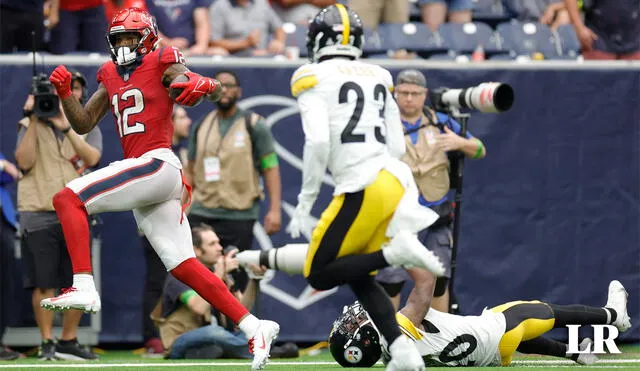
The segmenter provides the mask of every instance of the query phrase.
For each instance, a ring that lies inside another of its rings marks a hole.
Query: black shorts
[[[72,286],[73,276],[71,261],[67,250],[61,224],[50,224],[34,230],[24,231],[21,242],[22,256],[24,269],[23,276],[23,287],[27,289],[40,288],[62,288]]]

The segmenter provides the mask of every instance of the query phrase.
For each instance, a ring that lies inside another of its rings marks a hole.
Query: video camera
[[[53,86],[45,74],[33,75],[31,92],[34,96],[34,102],[33,113],[38,117],[44,119],[54,117],[59,114],[59,98],[56,94]]]
[[[495,113],[508,111],[512,106],[514,99],[514,92],[511,86],[507,84],[494,82],[480,83],[478,86],[460,89],[440,88],[430,92],[430,98],[436,111],[449,111],[462,108],[474,109],[484,113]]]

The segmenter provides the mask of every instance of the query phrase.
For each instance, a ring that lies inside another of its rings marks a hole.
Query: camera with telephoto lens
[[[514,92],[511,86],[507,84],[494,82],[486,82],[474,87],[460,89],[440,88],[435,90],[430,93],[430,98],[436,111],[447,111],[463,108],[477,110],[484,113],[495,113],[508,111],[512,106],[514,99]]]
[[[46,119],[47,118],[55,117],[59,112],[59,98],[55,93],[55,89],[45,74],[40,74],[33,77],[32,82],[32,87],[31,92],[34,97],[34,103],[33,112],[37,117]]]

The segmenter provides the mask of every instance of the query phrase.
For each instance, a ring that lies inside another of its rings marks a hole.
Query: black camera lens
[[[34,112],[37,117],[44,118],[48,118],[55,117],[59,112],[59,99],[57,95],[51,94],[46,94],[39,93],[34,96],[35,101],[34,104]]]
[[[54,109],[53,105],[53,101],[49,99],[42,99],[44,100],[40,100],[38,105],[38,109],[43,112],[48,112],[53,110]]]

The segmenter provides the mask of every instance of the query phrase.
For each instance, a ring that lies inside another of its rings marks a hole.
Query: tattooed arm
[[[91,97],[84,108],[76,97],[70,96],[61,100],[65,115],[75,132],[79,134],[85,134],[92,130],[104,116],[109,108],[109,101],[107,91],[103,84],[100,84],[96,92]]]

